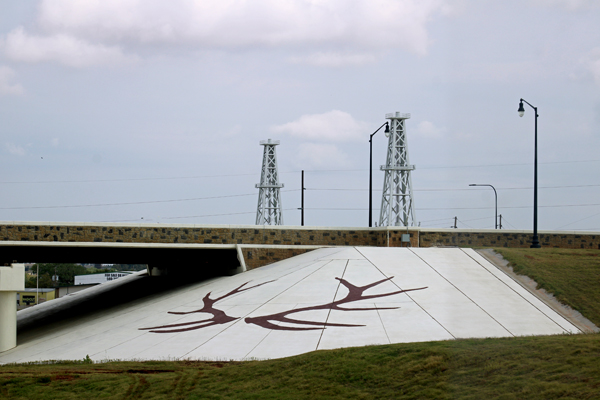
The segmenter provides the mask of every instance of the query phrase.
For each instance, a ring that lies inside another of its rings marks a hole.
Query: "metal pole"
[[[304,190],[305,192],[304,183],[304,170],[302,170],[301,175],[301,226],[304,226]]]
[[[384,126],[388,125],[388,121],[387,123],[382,124],[376,131],[371,134],[369,139],[370,147],[370,153],[369,184],[369,227],[372,227],[372,139],[375,134]]]
[[[494,191],[495,195],[495,229],[498,229],[498,207],[497,193],[495,187],[490,184],[471,184],[468,186],[487,186],[491,187]]]
[[[370,146],[370,160],[369,179],[369,227],[372,227],[372,139],[373,135],[371,135],[369,140]]]
[[[537,229],[538,209],[538,171],[537,142],[537,125],[538,117],[537,108],[533,106],[535,114],[535,136],[534,153],[535,151],[534,160],[534,222],[532,243],[530,247],[533,248],[540,248],[540,247]]]
[[[538,186],[537,181],[538,181],[537,176],[538,175],[537,170],[538,159],[537,154],[537,128],[538,116],[537,107],[535,107],[528,102],[521,98],[518,111],[520,117],[522,117],[524,113],[523,102],[527,104],[534,109],[535,115],[534,157],[534,208],[533,235],[531,244],[530,248],[541,248],[539,241],[537,229],[537,190]]]
[[[498,229],[498,211],[497,207],[498,203],[497,197],[497,193],[495,189],[492,185],[489,185],[493,188],[495,195],[495,229]]]

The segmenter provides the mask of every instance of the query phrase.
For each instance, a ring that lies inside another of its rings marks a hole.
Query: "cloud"
[[[399,48],[421,55],[426,54],[429,43],[426,25],[434,16],[450,12],[449,0],[215,0],[173,0],[166,2],[159,0],[41,0],[38,19],[39,26],[51,35],[55,41],[68,39],[94,43],[118,44],[124,47],[135,45],[181,45],[204,49],[244,49],[258,47],[284,47],[315,54],[303,58],[306,62],[325,66],[362,63],[370,60],[369,53]],[[97,50],[117,51],[110,47]]]
[[[443,136],[445,129],[436,127],[432,122],[426,121],[421,121],[417,126],[416,130],[418,134],[426,138],[439,138]]]
[[[597,0],[532,0],[536,5],[547,6],[557,6],[569,9],[570,10],[586,9],[598,7],[600,5]]]
[[[296,163],[299,167],[306,168],[311,168],[334,167],[339,168],[346,167],[350,167],[352,164],[350,157],[339,149],[336,145],[331,144],[313,143],[302,143],[298,148],[296,159]]]
[[[319,67],[339,67],[349,65],[362,65],[375,62],[379,58],[372,54],[344,54],[337,52],[319,52],[301,57],[290,57],[289,61],[293,63],[311,65]]]
[[[5,146],[7,150],[10,154],[20,156],[24,156],[26,152],[24,148],[20,146],[16,145],[12,143],[5,143]]]
[[[585,70],[585,74],[592,77],[596,84],[600,86],[600,46],[587,53],[580,61],[581,64]]]
[[[23,27],[19,27],[8,33],[4,42],[3,47],[6,57],[14,61],[34,63],[48,61],[56,62],[73,67],[85,67],[94,65],[127,63],[133,61],[135,57],[124,55],[120,48],[101,44],[92,44],[76,37],[61,33],[48,36],[36,36],[28,34]]]
[[[336,142],[360,140],[366,138],[366,124],[355,120],[351,115],[345,112],[337,110],[333,110],[322,114],[318,114],[304,115],[295,121],[280,125],[271,128],[271,132],[287,134],[309,140]]]
[[[0,95],[4,94],[9,95],[20,95],[24,93],[24,90],[21,85],[16,83],[12,83],[13,78],[15,74],[11,68],[4,66],[0,66]]]

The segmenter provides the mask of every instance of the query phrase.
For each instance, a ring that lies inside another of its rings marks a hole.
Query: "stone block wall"
[[[282,249],[272,248],[243,248],[243,254],[247,269],[250,270],[279,261],[284,260],[313,250],[311,249],[296,249],[286,248]]]
[[[499,247],[528,248],[531,244],[532,232],[500,231],[492,231],[478,232],[457,230],[453,230],[420,231],[420,247],[443,246],[476,247]],[[568,248],[571,249],[600,249],[600,234],[568,233],[538,233],[539,240],[542,247]]]
[[[329,229],[325,228],[307,229],[268,227],[200,227],[192,226],[188,227],[168,226],[163,227],[151,226],[107,226],[103,225],[93,226],[29,224],[20,225],[0,225],[0,240],[7,241],[50,241],[73,242],[114,242],[137,243],[194,243],[217,244],[261,244],[284,245],[342,245],[373,246],[382,245],[380,237],[381,233],[377,231],[360,229]]]
[[[87,242],[163,243],[247,244],[294,245],[402,247],[408,245],[401,242],[401,237],[407,230],[382,227],[378,228],[314,228],[298,227],[244,226],[154,225],[66,224],[33,223],[5,224],[0,223],[0,241]],[[529,247],[531,239],[531,232],[523,231],[492,230],[480,231],[473,230],[409,228],[410,247],[453,246],[474,246]],[[551,247],[600,249],[600,233],[548,232],[539,232],[541,246]]]

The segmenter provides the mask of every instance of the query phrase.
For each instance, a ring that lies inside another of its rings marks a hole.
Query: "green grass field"
[[[388,345],[314,352],[284,359],[233,363],[201,362],[119,362],[92,364],[84,361],[43,365],[0,365],[0,398],[23,399],[90,399],[94,398],[193,399],[241,398],[246,399],[312,398],[367,399],[378,398],[401,399],[480,399],[484,398],[505,399],[600,399],[600,334],[470,340]],[[518,271],[534,278],[545,288],[598,324],[600,320],[600,251],[547,249],[499,249]]]
[[[540,249],[517,249],[501,248],[496,250],[513,265],[514,271],[519,274],[528,276],[535,280],[540,287],[555,295],[558,300],[579,311],[596,325],[600,327],[600,250],[581,250],[548,248]]]

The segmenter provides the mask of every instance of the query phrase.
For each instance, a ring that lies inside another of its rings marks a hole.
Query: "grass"
[[[556,399],[561,398],[600,399],[600,334],[494,339],[480,339],[374,346],[314,352],[284,359],[246,362],[116,362],[93,364],[87,360],[40,365],[24,364],[0,366],[0,398],[21,399],[79,399],[83,398],[204,399],[238,398],[243,399],[373,399],[421,399],[425,398],[446,399]],[[600,260],[599,251],[546,249],[498,249],[513,263],[516,271],[533,277],[544,287],[597,323],[600,300]]]
[[[596,325],[600,327],[600,250],[557,249],[553,248],[532,249],[500,248],[495,250],[511,263],[515,272],[519,274],[528,276],[538,283],[538,288],[542,288],[555,295],[558,300],[579,311]]]
[[[315,352],[284,359],[263,361],[220,363],[212,362],[116,362],[102,364],[66,363],[51,365],[10,365],[0,367],[0,397],[29,399],[130,398],[159,399],[215,399],[230,398],[253,399],[369,399],[373,398],[406,399],[479,399],[487,397],[511,399],[532,398],[546,399],[563,398],[598,398],[600,391],[600,335],[567,335],[561,336],[451,341],[365,347]]]

